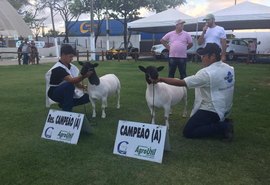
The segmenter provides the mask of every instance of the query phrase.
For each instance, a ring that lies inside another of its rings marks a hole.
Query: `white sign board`
[[[35,42],[35,46],[38,48],[44,48],[45,44],[45,42],[43,41],[33,41]],[[21,45],[22,41],[20,40],[16,42],[16,46],[17,48]]]
[[[82,114],[70,112],[63,111],[50,109],[45,124],[41,137],[47,139],[73,144],[77,144],[82,126],[84,117],[84,114]]]
[[[123,156],[131,157],[139,159],[146,160],[154,162],[162,163],[162,161],[166,136],[167,128],[166,126],[143,123],[119,120],[116,138],[113,153]]]

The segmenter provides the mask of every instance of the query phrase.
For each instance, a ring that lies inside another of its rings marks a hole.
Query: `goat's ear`
[[[141,71],[145,72],[147,70],[142,66],[138,66],[138,67]]]
[[[80,61],[78,61],[78,62],[82,67],[84,63]]]
[[[164,66],[159,66],[161,67],[157,67],[157,71],[162,71],[164,68]]]
[[[93,66],[96,67],[100,64],[97,63],[94,63]]]

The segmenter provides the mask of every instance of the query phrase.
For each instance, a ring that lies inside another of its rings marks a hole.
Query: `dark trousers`
[[[59,105],[62,109],[62,110],[71,112],[73,107],[79,105],[85,104],[89,102],[89,95],[85,93],[81,98],[73,98],[75,87],[74,85],[68,82],[66,82],[54,88],[53,89],[53,90],[50,89],[48,95],[52,100],[59,103],[61,105]]]
[[[187,76],[186,71],[186,63],[187,59],[185,58],[177,58],[171,57],[173,58],[169,58],[169,73],[168,77],[173,78],[174,78],[175,72],[176,72],[176,68],[178,68],[180,76],[180,79],[183,79]]]
[[[28,53],[23,53],[23,63],[24,65],[28,65],[29,57]]]
[[[250,51],[249,56],[250,63],[251,62],[256,62],[256,51]]]
[[[220,119],[217,113],[212,112],[203,110],[198,110],[188,121],[184,128],[183,133],[184,137],[189,138],[201,138],[206,137],[219,136],[224,137],[225,130],[228,128],[228,123],[224,121],[225,122],[219,122]]]
[[[23,56],[23,54],[22,53],[18,53],[18,62],[20,66],[21,64],[21,60]]]

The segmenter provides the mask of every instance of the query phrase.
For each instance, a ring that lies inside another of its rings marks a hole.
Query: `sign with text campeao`
[[[63,142],[73,144],[77,144],[82,126],[84,117],[84,114],[62,111],[50,109],[45,124],[41,137],[47,139]]]
[[[131,157],[139,159],[146,160],[154,162],[162,163],[162,159],[163,155],[166,136],[167,130],[166,126],[143,123],[119,120],[116,138],[113,153],[123,156]]]

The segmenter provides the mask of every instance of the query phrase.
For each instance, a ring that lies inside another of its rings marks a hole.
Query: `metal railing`
[[[122,60],[130,60],[126,57],[129,56],[135,56],[131,58],[136,61],[137,61],[139,57],[139,55],[145,54],[149,55],[153,55],[152,54],[151,52],[138,53],[140,52],[132,52],[120,51],[114,52],[106,51],[96,52],[92,52],[88,50],[87,51],[81,52],[82,51],[77,51],[77,61],[80,61],[80,57],[86,57],[86,61],[91,61],[91,54],[94,53],[96,54],[96,61],[97,59],[99,60],[101,56],[101,61],[110,60],[114,59],[119,61]],[[107,58],[110,56],[110,59]]]
[[[114,53],[113,57],[110,59],[119,60],[117,61],[124,60],[133,60],[137,61],[140,56],[153,56],[153,53],[151,52],[131,52],[119,51],[116,53]],[[100,61],[98,60],[105,61],[109,61],[107,58],[108,54],[112,55],[112,53],[107,51],[96,52],[92,52],[87,50],[88,51],[81,52],[83,51],[76,51],[77,55],[76,54],[77,61],[80,61],[81,58],[86,58],[86,61],[91,61],[91,54],[94,53],[96,54],[96,61]],[[17,56],[18,60],[18,64],[21,65],[21,61],[22,57],[21,58],[18,56],[22,55],[22,52],[0,52],[0,59],[2,59],[1,56],[7,54],[13,54]],[[265,58],[270,59],[270,54],[256,54],[256,58]],[[237,53],[237,55],[241,55],[241,56],[246,58],[246,62],[250,63],[250,54],[243,54]],[[127,57],[128,56],[132,56],[132,55],[136,57]],[[121,56],[125,56],[125,57],[121,57]]]

